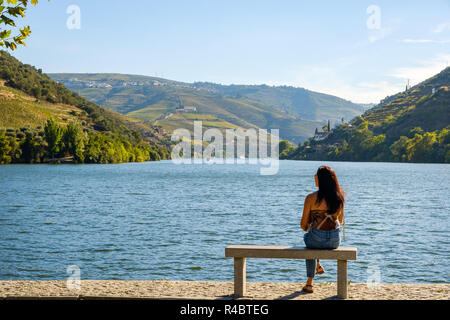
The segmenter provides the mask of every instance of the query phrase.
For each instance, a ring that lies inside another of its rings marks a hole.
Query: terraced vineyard
[[[210,127],[222,129],[233,128],[263,128],[268,129],[279,128],[281,137],[296,143],[303,141],[314,134],[315,129],[321,127],[330,119],[338,122],[342,117],[349,119],[363,112],[363,107],[333,96],[318,93],[299,88],[288,87],[250,86],[229,86],[207,83],[186,83],[158,78],[141,76],[114,74],[50,74],[52,78],[58,81],[92,101],[134,118],[146,121],[163,127],[166,131],[170,132],[177,128],[191,128],[194,120],[185,115],[178,115],[176,109],[190,106],[195,108],[195,114],[199,117],[214,117],[204,123],[205,127]]]
[[[20,162],[25,163],[48,162],[54,157],[73,157],[75,150],[74,145],[78,145],[76,161],[80,162],[87,161],[91,163],[99,163],[156,160],[169,158],[170,137],[162,128],[97,105],[69,90],[30,65],[23,64],[6,52],[2,51],[0,58],[0,164]],[[50,127],[55,133],[55,147],[51,147],[52,141],[50,136],[46,136],[45,130]],[[69,131],[72,136],[66,135],[67,142],[63,143],[61,134]]]
[[[404,92],[388,97],[377,106],[368,111],[361,116],[355,118],[348,124],[341,125],[337,128],[322,141],[311,140],[291,152],[287,157],[293,159],[326,160],[371,161],[437,162],[450,162],[450,67],[446,67],[442,72]]]

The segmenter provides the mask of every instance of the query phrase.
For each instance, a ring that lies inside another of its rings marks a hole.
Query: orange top
[[[344,212],[343,207],[335,213],[330,213],[327,204],[324,198],[319,205],[316,200],[318,192],[314,192],[306,197],[303,210],[303,214],[300,225],[303,230],[308,231],[308,226],[322,230],[328,231],[337,229],[339,226],[338,220],[342,224],[344,217]]]

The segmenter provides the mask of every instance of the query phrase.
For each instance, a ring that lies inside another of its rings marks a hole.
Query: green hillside
[[[450,66],[437,75],[413,87],[408,90],[386,98],[377,106],[371,109],[359,117],[354,118],[350,123],[344,124],[333,130],[325,140],[317,141],[310,139],[303,145],[292,151],[287,157],[291,159],[370,161],[434,162],[450,162]]]
[[[21,162],[46,162],[53,158],[71,158],[78,162],[102,163],[152,160],[164,159],[169,156],[169,138],[163,129],[99,106],[74,93],[30,65],[23,64],[6,52],[1,52],[0,61],[0,163]],[[46,130],[50,124],[60,136],[56,142],[56,149],[51,152]],[[77,139],[76,143],[79,148],[76,155],[70,138]]]
[[[228,86],[206,83],[186,83],[152,77],[115,74],[50,74],[52,78],[77,92],[91,101],[132,117],[154,123],[161,126],[170,132],[173,128],[192,126],[192,121],[184,115],[176,114],[176,109],[186,106],[192,106],[196,108],[195,114],[200,117],[207,116],[213,116],[214,120],[204,125],[223,129],[236,127],[245,128],[279,128],[281,137],[296,143],[304,141],[311,135],[317,127],[321,127],[328,120],[334,120],[353,117],[362,113],[362,107],[336,97],[321,94],[302,89],[289,87],[249,86]]]
[[[198,82],[193,84],[196,88],[209,89],[219,93],[239,98],[244,97],[262,102],[268,105],[274,106],[294,116],[305,119],[310,120],[325,122],[329,120],[333,122],[340,122],[342,118],[349,120],[356,116],[360,115],[365,109],[362,105],[356,104],[338,97],[312,91],[306,89],[289,86],[246,85],[231,85],[227,86],[211,83],[206,83]]]

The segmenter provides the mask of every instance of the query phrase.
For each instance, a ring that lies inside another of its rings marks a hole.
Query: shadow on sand
[[[297,291],[285,296],[279,297],[272,300],[291,300],[304,295],[306,296],[312,294],[302,291]],[[247,300],[255,298],[253,297],[237,297],[233,294],[232,294],[224,296],[218,297],[214,300]],[[321,299],[324,300],[342,300],[336,295],[328,297]]]
[[[274,299],[277,300],[289,300],[294,299],[301,296],[306,295],[311,295],[311,293],[309,293],[302,291],[297,291],[288,295]],[[323,300],[341,300],[337,295],[329,297],[325,298],[321,299]]]

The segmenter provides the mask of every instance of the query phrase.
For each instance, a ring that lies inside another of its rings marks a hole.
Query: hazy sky
[[[450,61],[450,0],[410,1],[402,0],[386,1],[344,0],[340,1],[226,0],[144,0],[126,1],[104,0],[40,0],[37,7],[29,9],[26,21],[32,28],[33,32],[25,48],[21,47],[13,53],[18,59],[42,69],[46,72],[110,72],[149,75],[187,82],[206,81],[227,84],[247,84],[292,85],[339,96],[357,102],[377,102],[386,96],[404,89],[408,78],[415,84],[442,70]],[[80,9],[80,29],[76,29],[78,20],[74,10],[66,13],[72,4]]]

